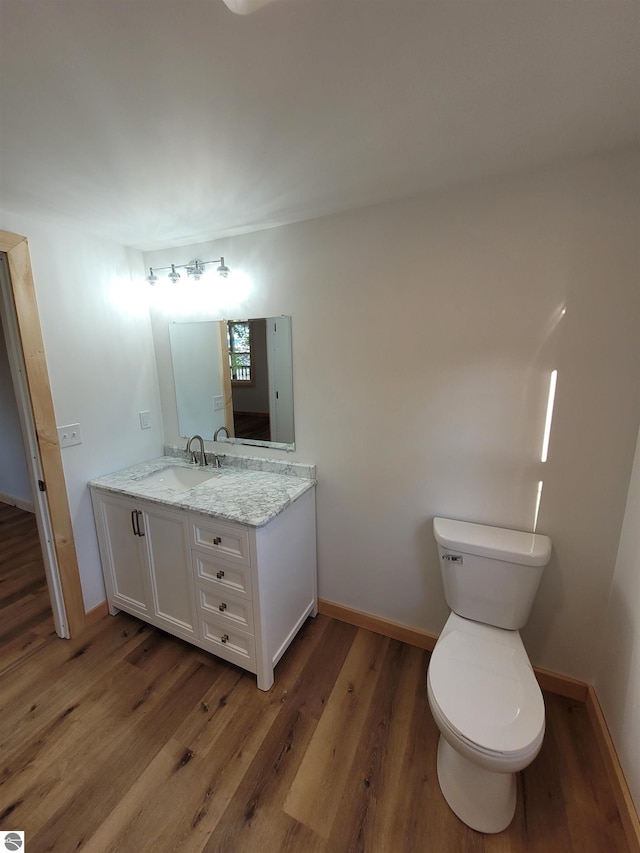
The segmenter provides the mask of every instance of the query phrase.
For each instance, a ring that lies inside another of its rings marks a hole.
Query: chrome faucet
[[[219,434],[223,431],[226,433],[226,437],[230,439],[229,429],[224,425],[220,427],[215,431],[213,440],[217,442]]]
[[[190,460],[192,464],[197,464],[197,457],[195,451],[192,451],[191,446],[193,440],[197,439],[200,443],[200,453],[201,461],[200,463],[202,467],[207,467],[207,461],[204,446],[203,438],[199,435],[195,435],[188,439],[186,449],[186,453],[192,455]]]

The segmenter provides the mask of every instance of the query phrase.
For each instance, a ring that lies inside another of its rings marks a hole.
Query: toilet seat
[[[428,673],[430,696],[447,728],[471,749],[488,757],[522,758],[537,754],[543,738],[545,725],[544,701],[518,632],[495,628],[451,614],[446,626],[432,654]]]

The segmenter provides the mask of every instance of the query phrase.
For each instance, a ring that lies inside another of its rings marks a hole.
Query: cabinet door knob
[[[223,570],[219,570],[218,572],[217,570],[216,576],[218,579],[222,579],[223,578],[225,574]]]
[[[220,639],[223,644],[225,644],[227,643],[229,639],[229,635],[227,634],[223,634]]]
[[[220,545],[222,541],[221,537],[214,537],[213,542],[214,545]]]
[[[219,604],[219,611],[224,612],[227,608],[227,607],[226,603],[223,602]]]

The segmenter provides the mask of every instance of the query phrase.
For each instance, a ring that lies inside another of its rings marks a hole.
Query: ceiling
[[[121,244],[145,250],[207,240],[291,222],[496,175],[534,168],[571,157],[640,144],[640,1],[628,0],[565,2],[545,0],[280,0],[246,16],[233,15],[221,0],[0,0],[0,206],[11,211],[71,217],[92,231]]]

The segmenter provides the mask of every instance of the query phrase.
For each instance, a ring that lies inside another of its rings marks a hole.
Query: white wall
[[[538,480],[545,480],[538,529],[552,536],[555,549],[524,637],[535,664],[585,680],[592,680],[626,499],[640,412],[637,347],[640,306],[637,241],[639,203],[637,151],[618,156],[597,158],[540,173],[481,184],[205,244],[144,255],[146,267],[223,256],[230,267],[244,276],[237,299],[215,286],[190,305],[192,319],[292,314],[297,459],[318,464],[318,509],[319,588],[321,597],[427,631],[440,631],[446,615],[430,522],[436,514],[531,530]],[[152,313],[167,442],[178,442],[165,317]],[[549,462],[539,463],[549,375],[554,368],[560,372]]]
[[[15,395],[12,380],[3,328],[0,323],[0,500],[16,504],[24,508],[33,508],[33,500],[25,456],[24,446]]]
[[[640,812],[640,713],[640,436],[639,432],[632,478],[629,490],[623,527],[606,618],[604,639],[596,683],[597,694],[601,704],[638,812]]]
[[[88,611],[105,599],[104,589],[87,481],[94,477],[162,453],[162,427],[152,340],[147,305],[139,298],[146,295],[140,254],[94,238],[57,219],[38,220],[0,211],[0,228],[28,236],[38,305],[57,425],[80,423],[84,443],[61,450],[82,584],[85,607]],[[138,411],[149,409],[153,428],[141,432]]]

